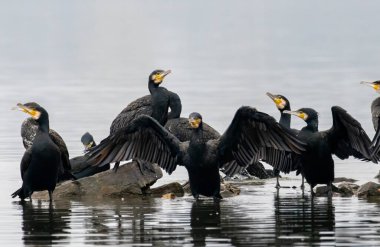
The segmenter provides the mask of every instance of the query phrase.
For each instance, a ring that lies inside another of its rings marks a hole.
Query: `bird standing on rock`
[[[23,182],[22,187],[12,194],[13,198],[17,196],[23,200],[28,197],[31,198],[34,191],[48,190],[50,202],[54,199],[52,194],[57,184],[59,168],[62,166],[62,154],[58,146],[54,143],[49,135],[49,116],[47,111],[42,107],[38,105],[27,106],[20,103],[17,105],[18,109],[30,115],[38,123],[38,128],[32,144],[25,152],[20,164],[21,176]]]

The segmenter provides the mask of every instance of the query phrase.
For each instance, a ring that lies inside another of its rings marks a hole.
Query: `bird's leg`
[[[148,170],[152,172],[154,172],[154,170],[152,170],[150,166],[147,165],[146,161],[143,160],[138,158],[136,158],[132,160],[135,161],[138,165],[141,173],[144,174],[145,171]]]
[[[277,175],[276,178],[276,184],[275,188],[278,189],[282,188],[281,187],[279,183],[279,175]]]
[[[304,190],[304,186],[305,188],[304,183],[304,176],[302,175],[301,174],[302,178],[302,182],[300,187],[303,191]]]
[[[113,171],[116,173],[119,167],[120,163],[121,162],[115,162],[115,164],[113,168]]]
[[[52,203],[53,199],[53,192],[49,190],[48,193],[49,191],[49,202]]]
[[[193,194],[193,196],[196,200],[197,202],[199,199],[199,194]]]
[[[313,190],[313,188],[314,186],[310,184],[311,192],[312,200],[314,198],[315,194]]]
[[[329,190],[328,191],[328,197],[331,198],[332,198],[333,193],[332,182],[329,182],[328,185],[327,184]]]
[[[223,199],[223,198],[220,194],[219,192],[213,196],[214,201],[219,201]]]

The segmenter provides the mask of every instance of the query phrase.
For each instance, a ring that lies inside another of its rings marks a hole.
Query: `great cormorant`
[[[380,146],[380,127],[379,129],[380,123],[380,97],[378,97],[372,102],[371,107],[372,120],[374,128],[376,132],[374,137],[372,141],[372,145],[374,148],[372,151],[374,155],[378,157],[379,156]],[[378,93],[380,93],[380,80],[379,80],[371,82],[363,81],[360,83],[363,84],[367,85],[371,87]]]
[[[88,163],[86,155],[82,155],[84,156],[73,157],[75,158],[70,159],[71,169],[72,167],[72,172],[76,179],[78,179],[89,176],[108,170],[111,166],[108,164],[101,167],[95,167]],[[87,151],[91,148],[96,146],[96,143],[93,137],[90,133],[86,132],[81,138],[81,141],[84,147],[84,151],[86,152]]]
[[[59,170],[58,178],[58,182],[71,179],[75,179],[71,172],[71,167],[69,159],[69,153],[66,145],[62,137],[53,129],[49,129],[49,135],[52,141],[59,147],[62,157],[62,164]],[[32,145],[38,129],[38,122],[31,117],[29,117],[23,121],[21,128],[21,135],[24,147],[27,149],[31,147]],[[32,108],[37,108],[41,106],[34,102],[29,102],[23,105]]]
[[[333,125],[329,130],[323,131],[318,131],[318,114],[314,109],[308,108],[302,108],[296,111],[285,111],[283,112],[297,116],[305,121],[307,125],[301,129],[297,136],[307,144],[306,151],[301,155],[300,164],[303,174],[310,185],[312,194],[313,194],[313,188],[318,184],[327,184],[330,188],[330,196],[332,192],[332,183],[334,179],[334,162],[332,156],[334,154],[341,159],[346,159],[350,156],[363,160],[377,162],[375,159],[371,158],[370,149],[371,141],[361,126],[361,124],[350,115],[342,108],[338,106],[334,106],[331,108],[333,120]]]
[[[299,130],[291,129],[291,115],[289,114],[284,113],[284,111],[291,111],[291,108],[289,100],[284,96],[282,95],[274,95],[268,92],[267,91],[267,96],[271,98],[280,112],[280,118],[279,123],[283,126],[291,130],[297,135],[298,131]],[[273,169],[277,179],[276,185],[276,189],[281,187],[279,183],[279,173],[280,171],[277,167]],[[295,164],[290,170],[282,171],[283,172],[288,173],[291,171],[297,171],[297,176],[301,171],[299,166],[298,168]],[[304,186],[304,177],[301,172],[302,179],[301,187],[303,190]]]
[[[171,133],[160,125],[156,120],[148,116],[140,116],[128,125],[105,139],[97,146],[91,149],[88,154],[92,163],[99,166],[112,162],[126,160],[133,158],[139,158],[158,164],[170,174],[176,169],[177,164],[185,167],[188,172],[192,195],[197,198],[201,195],[214,197],[215,199],[220,198],[220,181],[219,168],[225,164],[233,162],[237,166],[245,166],[253,161],[262,158],[272,164],[288,162],[289,152],[294,152],[299,154],[304,150],[303,143],[268,115],[250,107],[241,107],[236,113],[230,125],[224,134],[217,139],[204,141],[203,134],[202,116],[198,113],[192,113],[189,117],[189,123],[192,129],[190,141],[182,142]]]
[[[50,200],[51,202],[53,198],[52,194],[56,186],[58,177],[58,173],[63,161],[63,156],[58,146],[54,143],[49,134],[49,119],[48,112],[40,106],[36,104],[25,106],[27,105],[17,104],[18,108],[22,111],[32,116],[32,118],[37,122],[38,127],[31,146],[26,150],[21,161],[20,169],[23,182],[22,187],[12,194],[12,198],[19,196],[23,200],[27,197],[31,198],[32,192],[37,191],[48,190]]]

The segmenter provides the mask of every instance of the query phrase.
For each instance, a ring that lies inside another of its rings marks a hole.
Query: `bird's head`
[[[272,99],[278,109],[278,110],[283,111],[287,109],[290,109],[290,105],[288,99],[285,97],[281,95],[274,95],[268,92],[265,94]]]
[[[157,85],[157,86],[161,84],[166,76],[171,73],[171,70],[165,70],[167,71],[161,70],[155,70],[150,74],[149,79],[149,81],[155,83],[153,84]]]
[[[191,128],[196,129],[200,128],[202,125],[202,118],[201,114],[197,113],[198,112],[194,112],[189,115],[189,123],[191,127]]]
[[[360,83],[371,87],[378,93],[380,93],[380,80],[376,80],[378,81],[369,82],[371,81],[363,81]]]
[[[284,113],[294,115],[302,119],[306,122],[313,120],[318,119],[318,114],[314,109],[308,108],[302,108],[300,109],[295,111],[291,111],[285,110]]]
[[[46,110],[38,104],[34,102],[30,102],[24,104],[18,103],[16,107],[13,109],[17,109],[28,114],[35,120],[38,122],[42,121],[44,119],[48,119],[48,114]]]
[[[96,145],[93,137],[90,133],[86,132],[81,138],[81,141],[84,146],[85,150],[86,151],[90,149],[91,148]]]

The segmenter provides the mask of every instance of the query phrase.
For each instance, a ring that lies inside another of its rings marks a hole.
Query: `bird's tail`
[[[12,192],[12,196],[11,194],[12,198],[14,198],[18,196],[19,196],[19,198],[23,200],[24,198],[25,200],[26,196],[24,192],[23,187],[20,188],[13,193]]]

